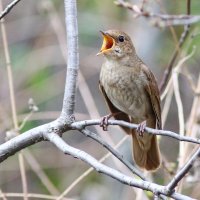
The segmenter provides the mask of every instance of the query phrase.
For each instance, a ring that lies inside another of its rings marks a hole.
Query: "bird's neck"
[[[106,57],[106,62],[110,64],[109,65],[117,67],[125,66],[128,67],[135,67],[139,65],[141,65],[142,61],[141,60],[136,54],[131,54],[133,55],[129,55],[118,58],[117,57],[113,58],[109,57]]]

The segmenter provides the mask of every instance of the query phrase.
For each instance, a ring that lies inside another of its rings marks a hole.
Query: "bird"
[[[127,34],[119,30],[109,30],[107,31],[100,31],[103,37],[102,47],[97,55],[104,55],[105,60],[101,68],[99,80],[99,86],[100,90],[103,95],[107,105],[110,110],[111,114],[109,117],[113,116],[117,120],[123,120],[132,123],[139,124],[137,129],[132,129],[125,127],[121,127],[124,131],[132,137],[132,152],[135,163],[141,168],[148,171],[155,171],[160,167],[161,161],[160,150],[156,135],[145,133],[145,126],[156,129],[162,129],[160,97],[159,91],[156,79],[154,75],[144,62],[140,59],[136,53],[136,51],[131,39]],[[101,125],[105,128],[106,123],[104,118]]]

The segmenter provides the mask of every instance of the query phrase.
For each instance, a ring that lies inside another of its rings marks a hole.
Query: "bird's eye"
[[[119,42],[124,42],[125,39],[124,36],[120,35],[119,36],[118,38]]]

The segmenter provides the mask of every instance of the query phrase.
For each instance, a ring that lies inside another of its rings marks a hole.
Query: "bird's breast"
[[[150,109],[151,105],[149,105],[149,100],[144,89],[144,83],[129,69],[128,71],[125,67],[125,69],[112,67],[113,66],[105,66],[107,65],[103,66],[100,75],[100,80],[108,97],[115,107],[116,107],[120,110],[128,114],[134,118],[141,118],[141,121],[145,119],[149,109]]]

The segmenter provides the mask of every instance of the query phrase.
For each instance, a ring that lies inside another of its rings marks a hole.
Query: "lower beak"
[[[106,33],[102,31],[100,31],[103,37],[103,43],[101,48],[99,52],[98,54],[97,52],[97,56],[111,49],[113,49],[111,48],[115,45],[115,41],[113,37]]]

